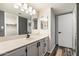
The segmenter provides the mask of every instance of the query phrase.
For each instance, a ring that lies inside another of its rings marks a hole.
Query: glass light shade
[[[21,11],[24,11],[23,7],[22,9],[21,7]]]
[[[26,4],[24,4],[23,7],[25,9],[27,9],[28,5]]]
[[[47,17],[44,17],[44,21],[47,21],[48,20]]]
[[[22,4],[21,3],[17,3],[17,4],[20,8]]]
[[[39,19],[42,21],[47,21],[48,20],[47,17],[43,16],[43,17]]]
[[[32,12],[35,16],[36,13],[36,10],[34,8]]]
[[[32,12],[32,7],[29,6],[29,7],[28,11],[31,12]]]
[[[19,6],[15,4],[14,7],[14,8],[18,9],[19,7]]]
[[[34,14],[30,13],[28,14],[32,15]]]
[[[30,13],[28,12],[30,11],[26,11],[26,14]]]
[[[30,6],[27,5],[29,4],[23,3],[18,3],[13,6],[17,9],[19,9],[27,14],[31,15],[35,15],[36,14],[36,10],[34,9]]]
[[[16,3],[18,4],[14,4],[14,7],[18,9],[20,6],[21,8],[21,3]]]

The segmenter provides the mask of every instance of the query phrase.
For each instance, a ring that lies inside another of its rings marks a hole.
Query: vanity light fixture
[[[30,15],[33,15],[31,12]]]
[[[21,11],[24,11],[23,7],[22,9],[21,7]]]
[[[31,12],[32,12],[32,8],[33,7],[29,6],[28,11]]]
[[[28,12],[30,11],[26,11],[26,14],[30,13]]]
[[[28,6],[27,4],[24,4],[23,7],[26,11]]]
[[[32,12],[35,16],[36,13],[36,10],[34,8]]]
[[[17,9],[22,10],[20,11],[27,13],[25,14],[34,15],[36,14],[36,10],[33,8],[31,8],[33,7],[25,3],[17,3],[13,5],[15,6],[14,7]]]
[[[48,18],[45,16],[44,16],[39,19],[42,21],[48,21]]]
[[[15,4],[14,6],[17,10],[19,7],[19,6]]]
[[[17,9],[22,6],[21,5],[20,3],[16,3],[18,4],[14,4],[14,7]]]

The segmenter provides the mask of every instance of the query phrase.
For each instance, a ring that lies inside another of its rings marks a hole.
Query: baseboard
[[[50,56],[55,56],[57,52],[58,46],[56,45],[52,52],[51,51]]]
[[[61,46],[58,47],[65,48],[73,49],[73,48]]]
[[[56,45],[49,51],[47,52],[49,53],[53,53],[51,52],[55,49]]]

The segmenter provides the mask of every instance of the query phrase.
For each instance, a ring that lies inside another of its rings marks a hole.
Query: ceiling
[[[51,7],[52,8],[53,8],[56,15],[69,12],[73,11],[73,9],[75,5],[75,3],[29,3],[29,5],[30,5],[38,11],[40,12],[46,10],[46,9]],[[25,14],[27,13],[21,11],[14,8],[14,3],[0,3],[0,10],[7,11],[5,12],[10,12],[14,14],[19,15],[18,13],[22,13],[20,15],[24,17],[28,17],[29,16]]]
[[[32,6],[40,12],[40,11],[45,10],[50,7],[53,8],[56,15],[69,12],[72,12],[75,5],[75,3],[34,3],[30,5],[32,5]]]

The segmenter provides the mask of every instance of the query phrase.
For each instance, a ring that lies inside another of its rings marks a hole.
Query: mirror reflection
[[[36,9],[33,8],[33,7],[26,3],[0,3],[0,36],[8,36],[19,35],[31,33],[32,27],[31,29],[32,23],[32,21],[31,20],[35,17],[33,16],[37,16],[37,12]],[[34,29],[37,29],[37,22],[38,21],[34,20]],[[8,9],[7,7],[8,5]]]
[[[9,36],[18,35],[29,34],[27,33],[31,34],[32,32],[32,30],[37,30],[39,26],[38,26],[39,21],[38,23],[38,21],[39,19],[37,10],[33,8],[33,7],[28,4],[24,3],[0,3],[0,36]],[[45,17],[41,17],[40,22],[40,24],[39,24],[41,27],[40,28],[41,30],[45,30],[48,29],[48,25],[47,16]],[[9,8],[6,7],[9,6]]]
[[[41,23],[41,29],[43,30],[47,30],[48,28],[48,24],[47,17],[42,17],[40,23],[41,21],[40,25]]]

